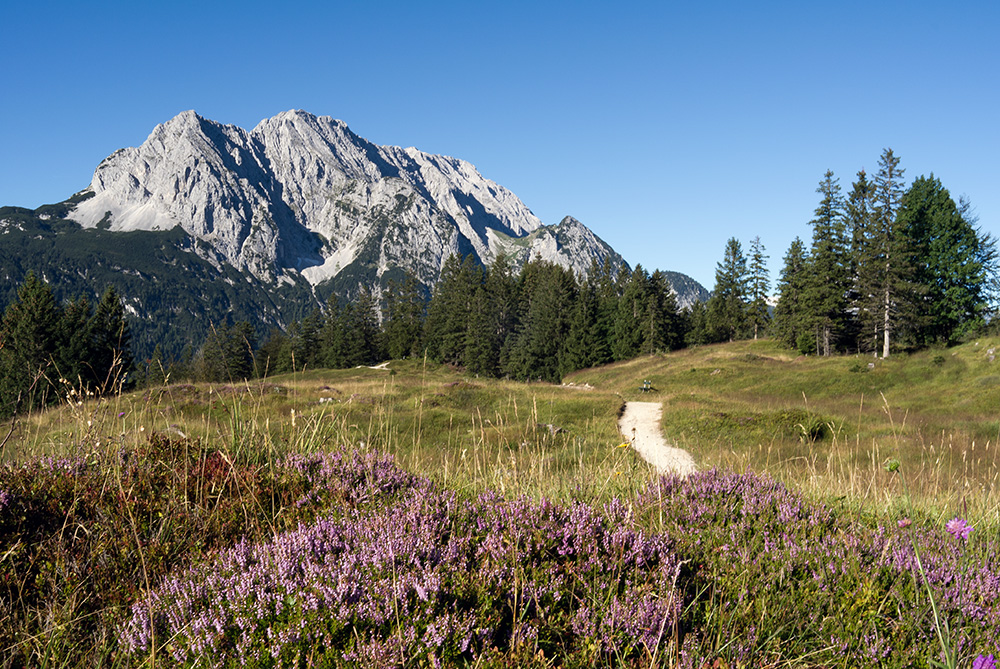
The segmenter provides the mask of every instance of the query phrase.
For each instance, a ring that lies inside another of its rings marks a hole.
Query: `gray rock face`
[[[544,226],[512,192],[482,176],[471,163],[407,148],[377,146],[351,132],[344,122],[299,111],[284,112],[259,123],[252,131],[213,122],[188,111],[157,127],[140,147],[123,149],[106,158],[97,168],[90,186],[94,196],[77,205],[69,217],[85,227],[99,226],[113,231],[182,229],[199,241],[203,254],[268,282],[291,281],[296,273],[315,285],[347,275],[377,280],[394,267],[411,273],[428,286],[437,281],[443,263],[451,253],[473,253],[486,265],[503,252],[520,264],[537,255],[585,275],[593,259],[620,264],[623,259],[581,223],[568,217],[555,226]]]

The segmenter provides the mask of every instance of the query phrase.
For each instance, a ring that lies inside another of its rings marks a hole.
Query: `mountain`
[[[218,123],[187,111],[156,127],[141,146],[118,150],[99,164],[89,187],[62,203],[33,210],[0,208],[0,261],[7,274],[0,294],[9,300],[16,284],[30,268],[48,279],[63,297],[82,292],[97,294],[104,289],[94,281],[112,283],[130,300],[126,307],[136,319],[140,352],[167,325],[186,324],[188,344],[197,345],[211,324],[230,316],[280,328],[336,295],[347,300],[363,286],[378,289],[412,274],[426,287],[434,285],[449,254],[472,254],[486,266],[503,252],[518,266],[537,256],[585,274],[593,262],[624,266],[623,258],[576,219],[568,216],[556,225],[544,225],[513,192],[485,178],[467,161],[424,153],[416,149],[376,145],[354,134],[342,121],[291,110],[260,122],[252,131]],[[678,274],[677,291],[681,304],[691,301],[688,278]],[[163,351],[177,353],[178,342]]]
[[[364,283],[374,286],[396,270],[407,270],[428,286],[435,281],[447,256],[472,253],[487,266],[502,251],[522,262],[533,255],[585,272],[592,259],[621,264],[621,256],[572,218],[547,229],[512,192],[485,178],[469,162],[408,149],[378,146],[354,134],[343,122],[298,111],[285,112],[263,121],[251,131],[206,120],[190,110],[155,128],[141,147],[118,150],[98,166],[88,191],[95,195],[77,205],[68,216],[86,228],[99,227],[113,232],[180,229],[211,247],[213,257],[268,284],[299,275],[318,288],[321,297]]]

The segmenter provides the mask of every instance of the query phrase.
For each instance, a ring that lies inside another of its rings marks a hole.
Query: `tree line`
[[[474,375],[557,382],[570,371],[650,353],[683,347],[688,322],[665,275],[658,271],[650,274],[640,266],[632,270],[593,265],[586,279],[563,267],[537,258],[516,272],[506,257],[500,255],[488,269],[469,255],[463,259],[454,255],[445,261],[440,278],[428,299],[414,279],[391,283],[379,298],[364,290],[352,303],[343,304],[332,298],[323,312],[319,310],[283,331],[274,331],[255,352],[242,331],[209,338],[202,359],[227,347],[240,349],[242,358],[236,367],[223,363],[221,369],[255,369],[256,373],[279,373],[317,367],[337,368],[372,364],[382,360],[426,355],[432,361],[462,367]]]
[[[772,312],[767,306],[768,278],[763,245],[756,237],[745,255],[738,240],[728,240],[723,261],[717,266],[715,291],[705,306],[696,305],[691,314],[691,343],[704,343],[754,337],[764,330],[785,344],[806,354],[830,355],[837,352],[870,353],[887,357],[895,350],[918,348],[935,344],[949,345],[982,328],[995,311],[997,264],[996,239],[980,229],[968,199],[955,200],[935,175],[918,177],[907,189],[899,158],[888,148],[880,156],[877,173],[871,180],[862,168],[846,197],[832,171],[826,171],[817,189],[821,199],[810,222],[813,237],[809,248],[798,236],[789,246],[777,284],[778,299]]]

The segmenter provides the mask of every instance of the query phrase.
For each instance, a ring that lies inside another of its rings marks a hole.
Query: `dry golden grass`
[[[671,444],[690,450],[700,466],[762,471],[812,494],[867,511],[884,512],[902,503],[898,480],[883,470],[888,458],[900,459],[915,504],[937,518],[953,514],[996,519],[1000,510],[1000,460],[997,455],[1000,432],[1000,361],[993,362],[1000,341],[982,340],[951,349],[927,351],[884,361],[854,356],[825,359],[797,356],[767,340],[702,347],[577,372],[566,379],[577,387],[470,378],[459,371],[417,360],[395,361],[386,369],[317,370],[234,384],[172,384],[107,398],[69,396],[59,408],[19,419],[2,455],[5,460],[136,443],[154,431],[223,445],[236,457],[262,462],[289,452],[306,452],[344,444],[392,452],[403,466],[438,478],[456,488],[473,492],[493,488],[509,493],[562,498],[601,496],[640,488],[654,473],[627,449],[619,449],[616,414],[623,400],[638,399],[664,402],[663,429]],[[643,380],[651,380],[653,392],[640,392]]]

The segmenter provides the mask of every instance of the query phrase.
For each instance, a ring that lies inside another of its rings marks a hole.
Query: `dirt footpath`
[[[654,402],[627,402],[624,413],[619,420],[619,430],[640,456],[655,467],[658,473],[664,474],[672,471],[684,476],[697,470],[693,459],[687,451],[668,445],[661,434],[660,423],[662,412],[662,404]]]

